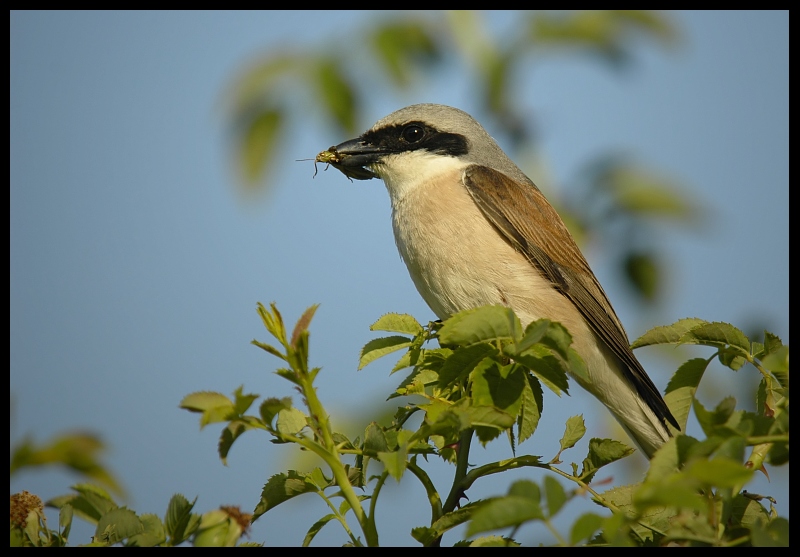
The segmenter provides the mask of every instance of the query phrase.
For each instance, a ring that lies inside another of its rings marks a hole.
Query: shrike
[[[680,429],[662,397],[629,347],[629,340],[604,291],[557,213],[530,179],[509,158],[478,122],[460,109],[434,104],[421,104],[405,107],[383,118],[361,136],[330,148],[326,160],[352,179],[382,178],[390,194],[393,229],[397,247],[421,296],[441,320],[465,309],[496,303],[513,309],[524,325],[544,317],[562,323],[573,336],[573,346],[587,365],[589,382],[575,377],[578,383],[601,401],[649,458],[670,437],[667,422]]]

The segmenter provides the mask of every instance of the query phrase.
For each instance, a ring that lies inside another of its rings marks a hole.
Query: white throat
[[[430,183],[443,174],[461,170],[470,164],[460,159],[452,156],[431,153],[427,151],[421,150],[385,156],[380,162],[369,167],[375,174],[384,181],[390,196],[393,208],[401,203],[404,198],[422,184]]]

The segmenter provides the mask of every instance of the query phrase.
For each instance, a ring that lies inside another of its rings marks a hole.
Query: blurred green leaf
[[[111,510],[102,516],[98,522],[95,533],[95,540],[112,545],[130,537],[144,532],[144,526],[141,521],[134,512],[126,508],[122,507]]]
[[[605,179],[619,206],[635,215],[641,215],[645,214],[684,220],[689,220],[694,217],[695,211],[692,203],[680,194],[678,186],[656,175],[651,171],[632,166],[628,164],[620,163],[611,169]]]
[[[51,440],[41,445],[35,444],[29,437],[11,449],[10,468],[11,475],[23,468],[38,467],[52,465],[62,465],[90,479],[103,484],[116,493],[122,495],[124,491],[120,483],[100,460],[100,454],[105,450],[105,446],[101,439],[94,434],[83,432],[75,432],[56,436]]]
[[[751,526],[751,530],[752,542],[754,547],[789,547],[790,528],[788,520],[781,517],[777,517],[764,527],[759,524]]]
[[[440,56],[439,49],[433,38],[434,33],[428,29],[425,20],[409,20],[379,25],[376,30],[371,33],[370,39],[376,55],[398,87],[407,87],[411,82],[413,70],[420,67],[425,67],[438,60]]]
[[[560,483],[556,479],[549,475],[544,476],[544,488],[547,502],[548,514],[549,517],[553,517],[562,507],[568,499],[567,495]]]
[[[356,91],[336,58],[328,56],[322,56],[317,61],[314,67],[312,79],[315,85],[320,103],[327,113],[341,129],[345,133],[353,135],[357,132],[355,121]]]
[[[162,544],[166,541],[166,535],[164,526],[159,517],[154,514],[143,514],[140,518],[143,527],[143,531],[128,538],[127,545],[139,547],[153,547]]]
[[[239,168],[245,184],[253,189],[264,176],[265,171],[275,157],[278,140],[283,131],[284,121],[283,111],[278,109],[263,109],[246,121],[245,128],[239,138],[239,145],[237,150],[239,155]]]
[[[625,275],[629,282],[636,292],[640,294],[645,300],[650,302],[654,301],[661,288],[661,279],[662,273],[657,260],[653,253],[635,252],[631,252],[627,254],[623,263],[625,271]]]
[[[530,37],[534,45],[541,45],[571,48],[581,47],[614,65],[622,65],[630,60],[632,47],[627,43],[632,31],[637,31],[647,37],[651,37],[665,43],[671,43],[677,34],[675,28],[665,16],[656,12],[633,10],[622,10],[618,11],[586,11],[561,13],[537,12],[530,17]]]
[[[520,525],[531,520],[544,519],[544,514],[540,506],[540,500],[539,488],[535,483],[528,480],[520,480],[511,485],[509,495],[492,499],[483,504],[473,513],[472,518],[467,528],[467,535],[471,536],[482,532]]]

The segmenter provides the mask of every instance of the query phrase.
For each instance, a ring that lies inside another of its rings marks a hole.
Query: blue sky
[[[256,57],[285,48],[309,49],[331,43],[344,57],[356,49],[350,40],[378,13],[328,12],[11,12],[10,21],[10,370],[12,444],[30,433],[39,443],[60,432],[86,428],[98,432],[110,446],[107,461],[132,496],[126,503],[137,511],[163,514],[174,491],[195,498],[200,512],[228,503],[251,511],[267,478],[291,465],[289,452],[256,433],[239,439],[224,467],[216,456],[217,427],[199,431],[197,417],[177,408],[182,396],[197,390],[233,391],[237,387],[266,396],[294,395],[287,383],[271,373],[279,363],[248,343],[266,337],[254,305],[276,301],[287,321],[294,321],[309,304],[321,303],[311,329],[312,364],[323,366],[317,390],[335,418],[361,411],[360,422],[341,426],[354,436],[370,420],[371,401],[387,397],[402,377],[389,375],[390,361],[356,371],[358,351],[374,335],[367,327],[386,311],[410,313],[423,322],[435,318],[416,292],[393,244],[386,191],[378,180],[351,183],[334,170],[314,175],[311,162],[296,162],[345,139],[313,111],[285,137],[271,192],[263,197],[243,196],[236,188],[224,108],[226,88]],[[789,342],[788,12],[673,12],[684,42],[672,52],[643,45],[630,72],[617,73],[582,57],[545,58],[517,83],[524,111],[537,119],[540,162],[527,168],[533,180],[555,195],[591,158],[610,151],[628,154],[675,179],[707,212],[702,226],[656,228],[668,268],[666,296],[654,311],[631,303],[601,246],[588,246],[585,253],[633,339],[653,326],[690,316],[748,327],[757,322]],[[451,104],[482,118],[461,67],[449,67],[417,89],[397,93],[378,74],[364,87],[368,118],[361,129],[395,109],[418,101]],[[575,390],[568,399],[545,398],[545,424],[520,450],[534,454],[554,455],[567,416],[584,413],[590,433],[569,458],[580,461],[589,436],[623,435],[589,396]],[[384,491],[378,526],[384,544],[414,545],[409,528],[422,524],[423,494],[409,479]],[[271,545],[299,545],[308,527],[326,511],[321,502],[299,499],[260,518],[250,538]],[[45,499],[65,492],[79,478],[61,470],[20,473],[11,480],[11,493],[27,488]],[[745,369],[734,375],[717,369],[700,399],[709,407],[741,385],[752,386],[756,372]],[[772,484],[759,479],[751,490],[777,496],[781,514],[788,516],[788,469],[771,469]],[[678,361],[648,349],[637,352],[661,390]],[[508,446],[501,440],[473,453],[476,464],[509,455]],[[489,13],[490,30],[498,36],[513,23],[513,13]],[[332,523],[319,534],[318,544],[342,544],[345,534]],[[504,493],[511,479],[476,487],[473,498]],[[521,531],[521,541],[547,543],[551,538],[540,526]],[[561,528],[593,505],[577,500],[565,509]],[[641,472],[635,463],[608,472],[616,484]],[[445,491],[452,469],[432,464],[435,478]],[[74,530],[73,542],[88,541],[90,527]],[[542,478],[531,471],[514,477]]]

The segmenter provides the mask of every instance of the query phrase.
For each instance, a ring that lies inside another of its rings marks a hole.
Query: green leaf
[[[522,338],[517,344],[515,348],[517,353],[521,353],[528,349],[535,344],[539,343],[548,331],[551,325],[551,321],[547,319],[540,319],[531,322],[526,326],[524,334]]]
[[[416,365],[423,351],[412,346],[409,350],[402,354],[392,369],[390,373],[394,373],[397,371]]]
[[[490,499],[478,508],[472,515],[472,519],[467,528],[467,536],[472,536],[479,533],[509,527],[515,527],[532,520],[544,520],[544,515],[539,503],[539,488],[535,483],[527,480],[519,480],[512,485],[507,496]]]
[[[698,344],[724,347],[728,345],[732,347],[740,349],[744,354],[749,355],[750,351],[750,341],[741,330],[727,323],[721,322],[712,322],[696,326],[684,333],[680,340],[681,343]]]
[[[589,447],[587,456],[583,462],[583,467],[580,475],[587,483],[601,467],[623,458],[633,453],[634,449],[614,440],[608,439],[591,438],[589,442]]]
[[[274,397],[267,398],[260,406],[259,412],[266,426],[269,426],[272,422],[273,418],[282,410],[292,408],[292,399],[289,397],[284,397],[279,399]]]
[[[591,383],[591,381],[584,361],[577,351],[570,347],[568,361],[569,371],[576,379],[581,380],[587,383]]]
[[[243,386],[239,386],[234,393],[234,410],[237,415],[241,416],[247,411],[255,400],[259,398],[259,395],[253,394],[243,394]]]
[[[359,360],[358,370],[362,369],[370,363],[388,354],[412,345],[412,341],[407,337],[399,336],[392,336],[374,339],[370,341],[362,348]]]
[[[124,507],[113,509],[102,516],[97,524],[95,535],[96,540],[107,544],[112,545],[130,537],[144,532],[144,526],[134,512]]]
[[[376,453],[389,451],[390,449],[387,443],[387,440],[383,430],[376,422],[372,422],[366,429],[364,436],[364,450],[374,452]]]
[[[726,457],[718,456],[710,460],[698,459],[691,462],[684,468],[684,474],[689,477],[694,478],[705,484],[718,487],[734,487],[742,485],[749,481],[753,474],[753,470],[745,467],[743,464]]]
[[[765,527],[751,526],[751,539],[754,547],[789,547],[789,542],[790,528],[788,520],[782,517],[778,517],[773,520]]]
[[[462,524],[470,519],[474,511],[481,503],[469,503],[449,513],[445,514],[438,519],[429,527],[421,527],[412,529],[412,537],[425,546],[429,546],[431,542],[453,528]]]
[[[672,377],[666,389],[664,400],[683,431],[686,431],[686,427],[690,410],[700,381],[710,361],[702,358],[696,358],[689,360],[681,365]]]
[[[299,386],[301,383],[297,373],[292,369],[280,368],[276,369],[274,373],[283,378]],[[297,359],[291,357],[286,360],[295,360],[295,364]]]
[[[143,528],[142,532],[129,537],[126,545],[130,546],[145,547],[154,547],[166,542],[166,535],[164,526],[160,518],[154,514],[143,514],[140,518]]]
[[[616,545],[630,545],[629,528],[634,530],[637,537],[645,541],[652,541],[654,537],[652,530],[636,523],[630,523],[628,518],[639,516],[639,512],[633,502],[633,496],[642,488],[640,484],[619,486],[602,493],[602,499],[616,506],[621,512],[615,513],[603,523],[603,537],[607,542]],[[674,509],[663,507],[657,511],[652,508],[647,510],[647,524],[661,531],[665,531],[671,527],[671,521],[674,517]]]
[[[540,342],[551,349],[565,361],[569,361],[570,357],[570,349],[572,342],[572,336],[562,324],[557,322],[551,322],[546,333],[543,337]]]
[[[506,366],[502,366],[493,360],[486,358],[475,367],[472,374],[472,395],[475,406],[493,406],[502,410],[516,418],[522,405],[523,399],[523,390],[526,383],[526,373],[519,365],[513,364]]]
[[[471,424],[476,428],[476,434],[481,443],[485,444],[495,438],[503,431],[513,426],[515,421],[515,417],[503,411],[492,406],[473,406],[469,408],[467,413]]]
[[[573,524],[570,533],[570,543],[575,546],[580,541],[590,539],[601,526],[604,520],[603,517],[593,513],[585,513],[579,517]]]
[[[170,500],[164,521],[165,529],[171,541],[171,545],[178,545],[190,536],[193,532],[193,525],[195,530],[199,523],[199,516],[191,514],[191,512],[197,500],[197,497],[190,503],[182,494],[174,494]]]
[[[335,514],[327,514],[319,520],[313,524],[306,534],[302,543],[302,547],[308,547],[313,539],[316,535],[327,523],[336,518]]]
[[[310,479],[308,474],[300,473],[294,470],[290,470],[287,474],[277,474],[272,476],[265,485],[262,491],[261,498],[254,511],[252,521],[254,521],[262,515],[282,503],[297,496],[305,493],[318,492],[319,489],[313,480]]]
[[[551,353],[548,349],[540,345],[535,345],[522,354],[514,357],[515,361],[529,368],[538,379],[559,397],[563,393],[568,393],[568,378],[564,369],[562,361]]]
[[[307,420],[305,414],[298,409],[294,408],[284,409],[278,412],[275,428],[279,433],[290,435],[294,435],[298,433],[307,426]]]
[[[77,484],[70,487],[74,490],[78,492],[78,495],[69,495],[52,499],[47,502],[48,507],[49,506],[61,509],[65,505],[72,506],[74,513],[84,520],[95,525],[101,517],[118,506],[107,492],[100,487],[92,484]]]
[[[769,521],[769,515],[765,508],[757,501],[745,496],[741,494],[738,494],[733,497],[731,504],[731,514],[730,519],[732,524],[739,525],[748,528],[755,526],[759,526]]]
[[[375,331],[381,331],[401,333],[414,336],[423,331],[423,327],[415,318],[408,314],[389,313],[382,316],[374,323],[370,326],[370,330]]]
[[[456,349],[444,362],[439,372],[438,384],[439,388],[444,388],[458,380],[474,370],[477,365],[486,358],[494,357],[498,355],[498,350],[492,345],[488,343],[478,343],[473,345]]]
[[[701,512],[707,509],[707,503],[699,494],[701,484],[696,480],[684,474],[676,473],[665,478],[661,478],[655,482],[645,482],[633,495],[636,507],[642,511],[655,507],[673,507],[691,509]]]
[[[775,349],[764,357],[761,361],[764,368],[774,373],[781,372],[789,372],[789,347],[784,345]]]
[[[477,538],[469,543],[469,547],[520,547],[521,544],[507,537],[501,536],[484,536]]]
[[[585,423],[582,415],[577,415],[569,418],[566,423],[565,432],[560,441],[561,448],[559,453],[574,446],[586,433]]]
[[[541,386],[536,378],[531,375],[526,373],[526,380],[523,390],[522,407],[517,419],[519,444],[533,435],[538,425],[543,409],[543,395]]]
[[[516,339],[521,338],[521,325],[518,319],[511,309],[497,305],[470,309],[460,312],[446,320],[439,332],[440,343],[450,345],[457,345],[464,346],[477,343],[486,340],[492,340],[505,338]]]
[[[257,305],[257,310],[265,327],[281,344],[285,346],[287,345],[286,332],[282,317],[274,302],[270,303],[270,309],[267,309],[264,305],[259,302]]]
[[[563,488],[557,480],[549,475],[544,476],[544,489],[547,501],[548,511],[548,516],[552,517],[561,509],[568,499],[566,494]]]
[[[689,330],[709,322],[696,318],[684,318],[670,325],[664,326],[659,326],[649,330],[631,344],[631,348],[634,349],[645,346],[663,344],[677,344]]]
[[[687,460],[687,456],[692,449],[697,444],[697,440],[689,436],[681,434],[670,438],[654,455],[650,461],[650,466],[647,472],[646,481],[656,481],[660,478],[666,477],[670,475],[682,465]]]
[[[717,406],[713,411],[709,411],[695,398],[693,402],[693,407],[698,421],[705,434],[710,437],[718,433],[721,427],[726,425],[734,414],[736,401],[733,397],[725,397]]]
[[[200,422],[202,428],[211,423],[227,421],[236,415],[234,404],[227,396],[216,392],[202,391],[189,394],[183,398],[179,406],[184,409],[194,412],[202,412],[202,416]]]
[[[61,531],[61,535],[64,540],[68,539],[71,528],[74,513],[73,508],[70,504],[64,504],[59,510],[59,530]]]
[[[757,358],[762,359],[768,355],[773,353],[784,346],[780,338],[776,335],[765,330],[764,333],[764,343],[760,352],[755,354]]]
[[[389,473],[398,483],[401,479],[407,466],[407,449],[405,446],[401,446],[397,451],[387,452],[378,452],[378,459],[382,462]]]
[[[259,341],[254,339],[250,343],[281,359],[285,361],[287,360],[286,355],[274,347],[268,344]]]
[[[223,429],[218,444],[218,453],[224,465],[227,465],[227,456],[235,440],[246,431],[251,428],[247,423],[241,420],[233,420],[226,425]]]

